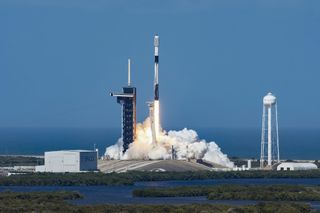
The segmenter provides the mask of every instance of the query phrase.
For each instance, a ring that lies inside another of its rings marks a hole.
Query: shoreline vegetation
[[[136,197],[191,197],[206,196],[210,200],[244,200],[267,201],[320,201],[320,186],[291,185],[281,184],[283,185],[248,185],[228,184],[223,185],[205,186],[185,186],[181,187],[159,188],[155,188],[137,189],[133,190],[133,196]]]
[[[141,204],[137,205],[112,205],[108,204],[92,205],[79,205],[71,204],[68,200],[82,199],[82,195],[77,192],[68,192],[64,191],[50,192],[14,192],[7,191],[3,192],[0,192],[0,212],[10,213],[17,212],[65,212],[63,213],[75,212],[92,213],[107,212],[124,213],[129,212],[150,213],[148,212],[159,213],[166,212],[171,213],[190,212],[197,213],[204,212],[211,213],[244,212],[248,213],[259,212],[263,213],[266,212],[307,212],[319,212],[312,209],[309,204],[285,202],[278,203],[268,202],[267,203],[263,202],[253,205],[236,206],[223,204],[197,204],[175,205],[145,205]]]
[[[295,171],[264,171],[260,170],[256,171],[228,171],[224,172],[208,171],[182,172],[153,172],[131,171],[124,173],[109,173],[107,174],[99,172],[79,173],[31,173],[7,176],[0,176],[0,186],[24,186],[47,185],[72,186],[93,185],[108,185],[112,186],[123,185],[134,185],[135,182],[146,181],[159,181],[182,180],[197,180],[220,179],[231,179],[270,178],[268,179],[277,178],[320,178],[320,170]]]
[[[32,166],[43,165],[44,163],[44,158],[29,156],[13,156],[7,155],[9,156],[1,155],[0,156],[0,167],[4,167],[23,166]]]

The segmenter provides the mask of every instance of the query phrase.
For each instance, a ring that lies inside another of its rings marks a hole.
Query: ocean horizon
[[[45,151],[63,150],[70,149],[93,149],[95,145],[99,150],[99,156],[103,155],[106,147],[115,144],[119,138],[121,133],[120,128],[0,128],[0,155],[43,155]],[[228,155],[228,157],[253,158],[259,158],[260,154],[261,133],[261,129],[246,128],[242,129],[230,128],[199,128],[194,130],[196,130],[200,139],[206,140],[208,142],[212,141],[216,142],[221,149],[223,153]],[[289,128],[285,129],[280,129],[280,159],[314,160],[320,159],[320,131],[317,129],[304,129]]]

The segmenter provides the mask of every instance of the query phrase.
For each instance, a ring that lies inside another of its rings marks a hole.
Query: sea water
[[[225,200],[223,201],[209,200],[205,197],[163,197],[159,198],[149,197],[145,198],[141,197],[133,197],[132,192],[134,189],[149,188],[164,188],[182,186],[204,186],[224,184],[253,184],[257,185],[270,184],[295,184],[316,185],[320,184],[320,178],[308,179],[295,179],[291,178],[279,179],[261,179],[253,178],[251,179],[227,179],[205,180],[160,181],[142,182],[138,182],[131,186],[0,186],[0,192],[9,190],[18,192],[47,191],[45,192],[58,191],[77,191],[84,195],[84,199],[69,201],[75,204],[85,205],[88,204],[177,204],[200,203],[221,203],[235,205],[246,205],[258,203],[260,201],[242,200],[237,201],[235,200]],[[310,203],[313,207],[319,209],[320,205],[320,201],[312,201],[314,202],[305,201],[306,203]]]
[[[119,128],[112,129],[96,128],[0,128],[0,154],[7,154],[12,155],[16,154],[31,155],[43,155],[44,151],[49,151],[67,149],[93,149],[94,145],[99,149],[100,155],[104,154],[105,148],[110,145],[116,143],[121,133]],[[198,133],[200,139],[204,139],[207,141],[215,141],[221,148],[223,153],[232,156],[246,158],[259,158],[260,153],[261,133],[261,129],[232,129],[212,128],[200,129],[195,129]],[[320,159],[320,130],[316,129],[282,129],[279,133],[280,137],[280,155],[281,159]]]

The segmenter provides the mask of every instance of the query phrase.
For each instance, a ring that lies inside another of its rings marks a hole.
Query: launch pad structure
[[[227,168],[223,166],[216,164],[210,163],[212,164],[202,164],[194,160],[189,160],[191,161],[185,160],[99,160],[98,164],[98,168],[101,172],[106,173],[114,172],[118,173],[130,171],[152,171],[157,172],[172,171],[179,172],[194,171],[198,171],[227,170]]]
[[[117,101],[122,107],[122,114],[121,118],[122,122],[122,131],[123,149],[122,151],[124,154],[129,147],[129,144],[133,142],[135,138],[136,134],[136,96],[137,92],[136,88],[131,86],[131,61],[132,60],[128,59],[128,85],[123,87],[123,92],[121,93],[116,94],[114,93],[110,93],[111,96],[117,97]]]
[[[131,62],[128,58],[128,85],[123,87],[123,92],[118,94],[114,93],[110,93],[111,96],[117,97],[117,101],[122,107],[122,114],[121,118],[122,122],[122,135],[121,133],[123,143],[123,147],[122,152],[125,153],[129,147],[129,143],[130,144],[135,141],[136,133],[136,100],[137,92],[136,87],[131,87]],[[151,128],[152,134],[152,143],[156,144],[158,135],[160,131],[159,106],[159,88],[158,73],[159,51],[159,36],[155,34],[154,39],[154,64],[155,62],[154,69],[154,100],[150,102],[147,102],[149,107]]]

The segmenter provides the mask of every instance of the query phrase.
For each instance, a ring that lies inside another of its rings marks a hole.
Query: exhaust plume
[[[157,145],[152,143],[152,134],[149,117],[142,123],[137,123],[137,131],[136,140],[129,145],[129,149],[123,154],[122,138],[119,139],[117,143],[106,148],[105,156],[109,159],[122,160],[132,160],[136,159],[145,160],[160,160],[171,159],[172,153],[172,145],[174,148],[176,157],[178,160],[187,159],[200,159],[227,167],[231,168],[235,165],[228,159],[227,155],[222,153],[218,145],[214,142],[207,142],[198,138],[198,134],[193,130],[185,128],[179,131],[175,131],[173,130],[168,132],[160,130],[157,141]]]

